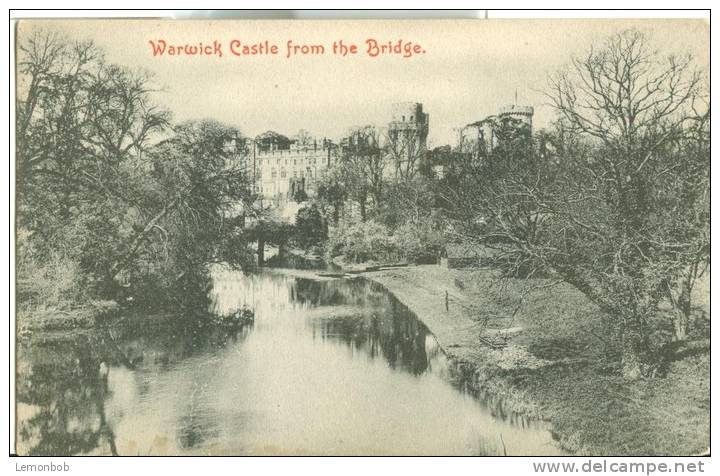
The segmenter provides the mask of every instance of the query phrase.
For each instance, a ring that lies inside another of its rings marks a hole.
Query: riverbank
[[[434,333],[439,343],[462,371],[472,374],[475,389],[499,396],[506,402],[509,410],[549,421],[560,447],[576,454],[605,455],[689,455],[703,453],[709,446],[709,339],[701,332],[687,349],[670,363],[666,377],[627,382],[605,365],[599,310],[577,291],[566,285],[549,286],[550,282],[543,280],[498,280],[491,270],[454,270],[428,265],[364,273],[365,277],[383,285],[420,318]],[[480,336],[487,342],[508,343],[505,348],[495,348],[481,342]],[[540,288],[526,294],[529,286]]]
[[[32,333],[60,331],[81,331],[96,328],[99,322],[118,318],[120,307],[116,301],[93,301],[83,304],[65,307],[44,307],[29,309],[17,309],[16,323],[18,336],[23,337]]]

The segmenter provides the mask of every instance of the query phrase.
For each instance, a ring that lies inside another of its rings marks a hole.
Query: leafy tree
[[[293,195],[293,199],[296,203],[300,203],[304,202],[308,200],[308,196],[304,189],[302,188],[298,188]]]
[[[228,252],[233,254],[229,264],[241,267],[249,266],[250,258],[237,222],[230,220],[234,213],[234,205],[247,199],[250,194],[250,184],[242,158],[245,154],[244,145],[237,130],[214,121],[208,120],[181,124],[174,129],[175,134],[149,151],[148,155],[152,168],[150,172],[153,188],[147,190],[149,200],[144,208],[136,210],[138,223],[130,240],[121,248],[122,252],[111,269],[114,277],[123,270],[134,267],[145,269],[150,264],[164,263],[162,275],[187,283],[206,281],[206,266],[212,263],[228,262]],[[246,250],[239,256],[237,250]]]
[[[28,37],[19,47],[17,138],[17,223],[23,255],[23,267],[18,268],[19,280],[32,287],[32,277],[21,273],[45,274],[42,263],[63,262],[80,274],[72,288],[85,288],[90,295],[110,298],[145,289],[140,283],[151,283],[146,292],[182,297],[188,287],[205,288],[207,281],[207,264],[227,259],[239,266],[246,264],[244,240],[235,219],[237,204],[253,201],[245,174],[246,142],[236,130],[208,120],[170,127],[169,114],[151,102],[150,76],[104,62],[102,52],[89,42],[73,42],[55,33],[39,32]]]
[[[348,197],[347,191],[342,170],[335,168],[330,170],[328,174],[318,184],[318,188],[317,197],[318,201],[322,206],[331,208],[332,221],[336,227],[339,223],[341,214],[344,204]]]
[[[308,249],[322,245],[327,240],[328,234],[328,225],[316,203],[311,205],[301,208],[298,212],[296,218],[294,232],[294,239],[301,248]]]
[[[400,254],[389,230],[382,224],[372,221],[349,224],[345,223],[338,227],[331,229],[328,245],[328,251],[331,256],[344,255],[347,261],[359,263],[374,260],[396,260]]]
[[[28,240],[34,240],[35,260],[42,262],[60,248],[63,255],[81,265],[84,279],[91,288],[106,289],[110,283],[107,279],[115,245],[124,240],[126,231],[122,225],[125,209],[138,203],[144,180],[134,180],[137,168],[153,136],[160,133],[166,128],[169,115],[149,102],[149,76],[105,63],[101,52],[91,42],[72,42],[54,33],[36,32],[20,45],[18,59],[19,65],[17,131],[17,205],[18,227],[28,230]]]

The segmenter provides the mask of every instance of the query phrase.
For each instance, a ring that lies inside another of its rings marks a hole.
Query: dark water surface
[[[217,313],[229,313],[245,305],[256,308],[256,322],[236,332],[162,324],[148,315],[148,325],[128,326],[83,334],[35,336],[19,344],[17,386],[18,450],[20,454],[119,454],[124,455],[189,454],[239,455],[246,454],[422,454],[437,455],[558,454],[548,431],[538,424],[504,412],[502,402],[475,397],[462,390],[463,386],[429,330],[382,287],[361,279],[316,281],[270,271],[251,276],[220,269],[215,274],[213,301]]]

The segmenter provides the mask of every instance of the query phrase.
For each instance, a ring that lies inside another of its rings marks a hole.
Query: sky
[[[544,127],[554,116],[544,95],[548,75],[567,65],[572,56],[585,54],[591,47],[597,48],[611,35],[631,27],[645,31],[662,54],[690,52],[701,67],[709,66],[709,24],[703,20],[363,20],[359,21],[195,20],[111,20],[24,20],[18,24],[17,43],[37,29],[58,30],[70,38],[91,39],[105,51],[107,61],[152,72],[156,102],[170,110],[175,121],[213,118],[237,127],[249,137],[271,129],[291,137],[303,128],[318,138],[339,139],[353,126],[369,124],[383,126],[390,120],[390,104],[403,101],[420,102],[430,117],[429,146],[437,146],[455,142],[457,128],[495,113],[500,106],[516,102],[535,107],[535,128]],[[162,40],[175,45],[219,42],[224,56],[154,56],[150,41]],[[401,40],[419,44],[420,53],[407,58],[395,54],[369,57],[365,49],[366,39],[377,39],[380,43]],[[278,46],[278,55],[233,56],[228,47],[234,39],[245,45],[267,41]],[[288,39],[298,45],[322,44],[326,54],[285,56]],[[332,54],[332,42],[339,40],[358,45],[358,54],[343,57]]]

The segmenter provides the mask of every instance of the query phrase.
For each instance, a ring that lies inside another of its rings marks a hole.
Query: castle
[[[284,208],[300,194],[310,197],[316,195],[318,185],[342,156],[344,148],[353,144],[353,132],[338,144],[326,138],[313,138],[303,131],[292,139],[272,131],[268,131],[251,140],[247,166],[253,180],[254,191],[259,194],[264,202],[280,209]],[[394,167],[386,167],[385,174],[388,178],[401,179],[405,168],[418,166],[417,159],[427,148],[427,139],[429,131],[429,114],[424,111],[422,103],[400,102],[391,105],[391,119],[378,138],[378,145],[391,156]],[[475,147],[482,141],[489,149],[496,145],[493,126],[497,119],[513,118],[532,128],[533,107],[515,105],[501,107],[498,113],[463,127],[460,132],[459,148]]]
[[[533,107],[514,104],[501,107],[496,115],[492,115],[473,123],[467,125],[460,130],[459,145],[460,151],[469,152],[477,149],[478,144],[484,144],[487,150],[493,150],[497,144],[497,138],[495,134],[495,125],[498,120],[511,119],[515,120],[528,127],[531,134],[532,132],[534,110]]]
[[[283,202],[290,200],[299,192],[314,193],[318,182],[321,178],[325,177],[332,164],[338,159],[338,147],[328,139],[302,138],[292,140],[274,133],[266,133],[259,136],[253,141],[251,157],[253,162],[254,180],[256,187],[256,192],[262,195],[263,199],[273,202],[278,206]]]
[[[266,202],[280,208],[289,202],[301,191],[310,197],[317,193],[318,182],[327,175],[330,169],[341,156],[343,147],[347,145],[347,140],[337,144],[326,138],[312,138],[304,134],[291,139],[278,133],[269,131],[258,136],[251,142],[248,168],[252,175],[256,193],[260,194]],[[397,151],[399,162],[410,160],[410,154],[425,150],[428,132],[429,117],[420,103],[405,102],[393,104],[391,108],[391,120],[387,127],[387,142],[401,144]]]

